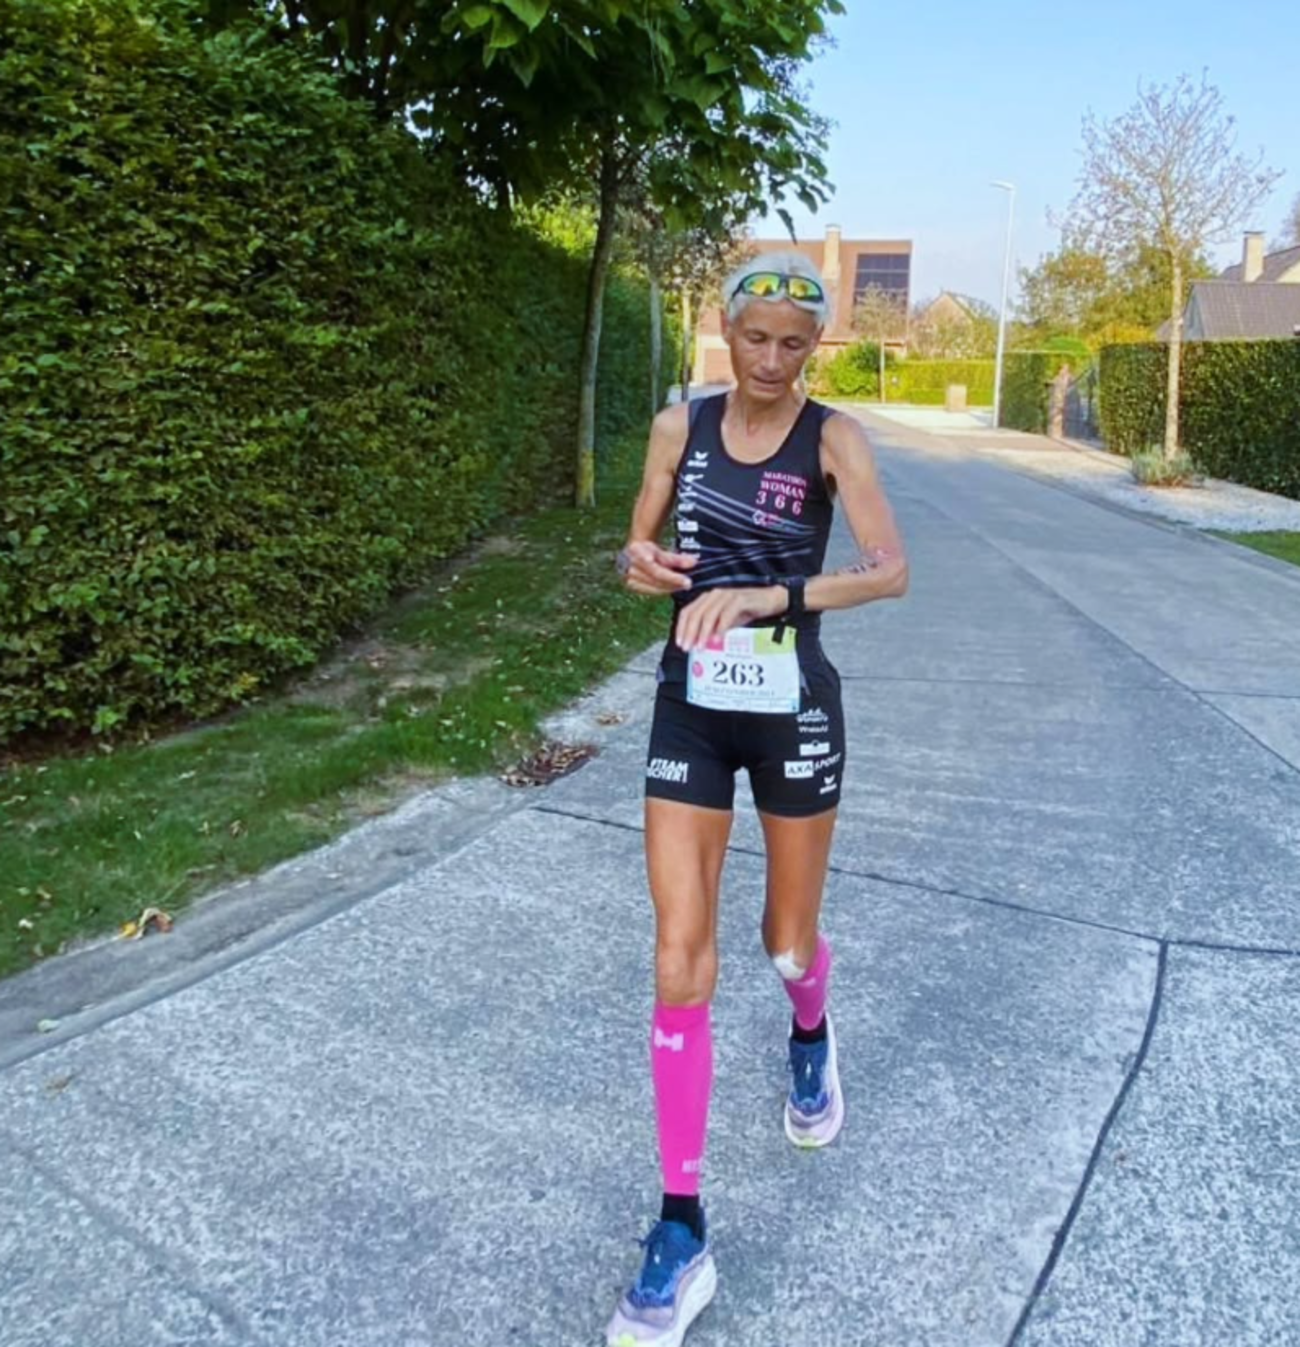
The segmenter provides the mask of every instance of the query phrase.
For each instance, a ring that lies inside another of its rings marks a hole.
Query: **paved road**
[[[780,1132],[786,1002],[757,940],[762,865],[753,810],[740,810],[725,883],[714,1121],[706,1186],[723,1282],[690,1347],[1286,1345],[1300,1339],[1300,573],[1044,485],[947,438],[879,423],[880,456],[914,559],[909,600],[827,619],[827,646],[844,675],[851,754],[827,906],[850,1119],[841,1143],[823,1155],[792,1152]],[[641,862],[639,785],[654,660],[644,656],[565,721],[566,733],[600,737],[602,756],[575,776],[526,798],[485,782],[423,800],[256,888],[263,909],[314,882],[324,896],[292,924],[161,969],[136,993],[75,1013],[35,1054],[29,1021],[69,994],[67,964],[12,982],[0,1093],[0,1343],[5,1347],[284,1344],[288,1347],[565,1347],[596,1343],[658,1191],[645,1048],[652,935]]]

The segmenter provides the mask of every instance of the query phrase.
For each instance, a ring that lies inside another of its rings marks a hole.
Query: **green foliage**
[[[1055,254],[1044,255],[1037,267],[1022,269],[1019,317],[1028,330],[1028,344],[1039,350],[1055,349],[1055,339],[1074,338],[1091,347],[1115,340],[1119,332],[1135,332],[1143,340],[1169,317],[1172,298],[1172,266],[1167,253],[1153,246],[1140,246],[1133,255],[1117,260],[1076,245],[1067,245]],[[1182,274],[1185,301],[1192,282],[1215,274],[1203,255],[1192,254],[1183,259]]]
[[[1001,421],[1003,426],[1042,435],[1048,428],[1050,404],[1049,385],[1065,364],[1079,370],[1081,363],[1071,350],[1019,351],[1008,353],[1004,361]]]
[[[1078,337],[1066,335],[1057,335],[1044,341],[1036,349],[1044,352],[1063,355],[1076,373],[1092,362],[1094,354],[1093,349],[1087,341]]]
[[[1104,346],[1099,357],[1099,391],[1100,427],[1103,439],[1111,451],[1129,456],[1142,452],[1161,441],[1164,433],[1168,347],[1158,343],[1133,343]],[[1186,344],[1183,348],[1183,379],[1187,379],[1187,364],[1191,346]]]
[[[819,359],[807,374],[809,384],[817,396],[851,399],[875,399],[879,397],[879,347],[875,342],[861,341],[842,348]],[[895,354],[886,350],[886,378],[895,365]]]
[[[1182,431],[1181,446],[1207,475],[1300,499],[1300,341],[1278,340],[1250,342],[1194,342],[1183,345],[1180,407]],[[1161,344],[1104,347],[1101,356],[1100,406],[1103,435],[1112,451],[1134,456],[1163,441],[1167,347]]]
[[[963,385],[967,391],[967,404],[973,406],[987,406],[993,404],[994,362],[990,360],[906,360],[887,376],[889,400],[924,405],[944,405],[949,385]]]
[[[253,695],[283,672],[309,664],[347,628],[503,514],[551,497],[568,482],[566,440],[573,423],[586,262],[491,214],[400,130],[384,128],[290,47],[239,31],[199,42],[180,0],[0,0],[0,287],[0,740],[25,729],[113,727],[175,714],[203,715]],[[647,314],[645,287],[618,276],[608,305],[602,436],[644,420]]]

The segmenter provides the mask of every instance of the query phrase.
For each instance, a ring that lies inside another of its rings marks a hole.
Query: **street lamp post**
[[[1014,184],[999,180],[989,184],[1008,193],[1008,209],[1005,251],[996,351],[993,420],[994,429],[1001,426],[1002,389],[1007,308],[1009,298],[1015,197],[1016,189]]]

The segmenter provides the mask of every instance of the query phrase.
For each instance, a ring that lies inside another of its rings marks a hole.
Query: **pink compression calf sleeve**
[[[713,1072],[712,1038],[709,1003],[693,1006],[670,1006],[656,1002],[652,1021],[651,1057],[664,1192],[681,1195],[697,1195],[699,1190]]]
[[[830,945],[820,933],[812,966],[801,979],[783,979],[784,986],[793,1006],[795,1021],[801,1029],[812,1030],[820,1024],[826,1009],[832,958]]]

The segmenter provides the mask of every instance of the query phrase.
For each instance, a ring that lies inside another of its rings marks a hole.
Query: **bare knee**
[[[656,947],[656,996],[661,1003],[669,1005],[693,1005],[712,1001],[716,986],[718,965],[716,943],[710,939],[683,939],[660,935]]]
[[[818,929],[816,924],[775,918],[769,915],[764,918],[762,931],[765,950],[781,977],[787,980],[801,980],[815,961],[817,947]]]

